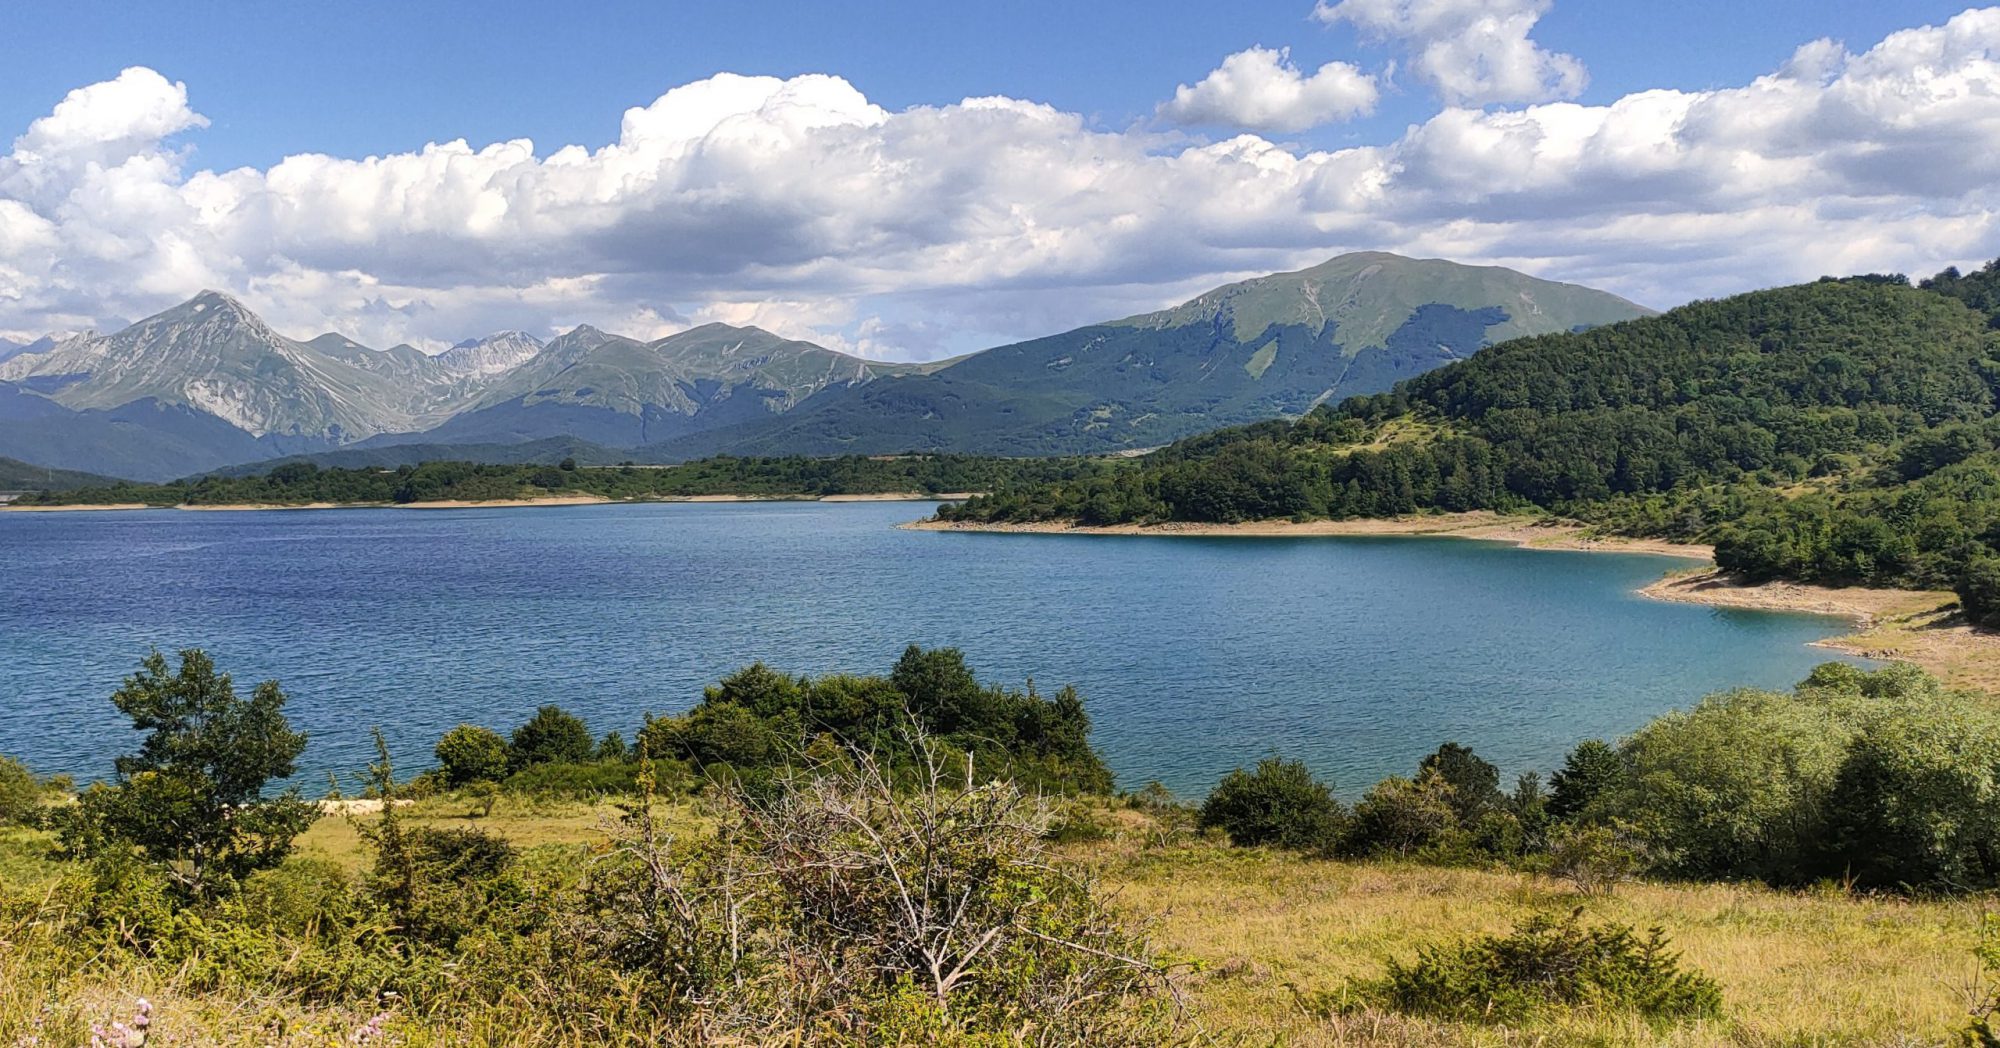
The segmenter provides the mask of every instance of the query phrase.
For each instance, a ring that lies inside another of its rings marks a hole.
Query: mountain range
[[[0,346],[0,455],[50,467],[146,479],[165,479],[291,455],[397,463],[413,455],[533,461],[557,447],[589,459],[667,462],[713,454],[816,454],[954,451],[1017,455],[1110,452],[1151,447],[1221,425],[1303,413],[1316,405],[1376,391],[1511,337],[1588,329],[1650,312],[1604,291],[1536,279],[1507,269],[1361,253],[1213,290],[1178,306],[927,365],[870,361],[754,328],[709,324],[647,342],[581,326],[545,343],[523,332],[502,332],[430,356],[405,344],[381,351],[332,332],[302,342],[277,333],[240,302],[213,290],[115,333]]]

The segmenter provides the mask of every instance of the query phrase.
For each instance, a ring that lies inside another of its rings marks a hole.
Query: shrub
[[[43,787],[21,762],[0,755],[0,825],[24,825],[34,821],[41,805]]]
[[[2000,978],[2000,914],[1987,913],[1982,919],[1979,940],[1974,950],[1981,967],[1980,981],[1976,987],[1971,1012],[1972,1018],[1961,1039],[1970,1048],[2000,1048],[2000,987],[1994,984]]]
[[[1626,835],[1610,827],[1599,825],[1563,825],[1550,833],[1544,862],[1547,873],[1569,882],[1582,895],[1593,896],[1610,894],[1617,884],[1634,876],[1643,866],[1642,855]]]
[[[1413,963],[1390,962],[1383,976],[1350,984],[1356,999],[1407,1014],[1452,1021],[1515,1023],[1552,1007],[1586,1007],[1632,1011],[1654,1019],[1707,1018],[1719,1014],[1722,999],[1718,984],[1703,973],[1683,968],[1658,927],[1642,938],[1626,925],[1584,926],[1578,911],[1560,920],[1544,915],[1533,917],[1506,936],[1480,936],[1450,944],[1423,947]]]
[[[510,772],[518,772],[538,764],[551,763],[582,763],[591,760],[595,749],[594,740],[585,724],[581,719],[557,706],[545,705],[513,732],[507,748],[507,764]]]
[[[576,798],[627,795],[639,793],[640,762],[592,762],[583,764],[560,763],[537,764],[507,778],[501,786],[506,794]],[[679,788],[689,781],[690,775],[686,765],[674,760],[656,760],[648,762],[656,782],[665,787]]]
[[[1272,757],[1259,762],[1254,772],[1232,770],[1211,792],[1199,812],[1199,826],[1225,830],[1233,844],[1246,847],[1268,845],[1297,850],[1331,851],[1340,841],[1346,814],[1327,786],[1316,779],[1302,762]]]
[[[1357,853],[1391,853],[1404,857],[1419,850],[1445,843],[1445,838],[1458,828],[1456,813],[1451,804],[1451,787],[1434,771],[1428,771],[1415,780],[1391,776],[1369,790],[1355,808],[1348,848]]]
[[[506,777],[508,766],[507,744],[497,733],[484,727],[468,724],[461,724],[446,733],[436,745],[434,752],[446,782],[453,787],[480,781],[497,781]]]

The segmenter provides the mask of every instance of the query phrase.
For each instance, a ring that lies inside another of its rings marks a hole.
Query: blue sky
[[[359,158],[461,137],[478,144],[526,136],[543,148],[612,141],[623,108],[647,103],[669,88],[722,72],[788,76],[815,72],[840,74],[885,108],[948,103],[970,96],[1003,95],[1051,104],[1115,128],[1150,119],[1160,98],[1208,73],[1222,56],[1255,45],[1290,48],[1301,66],[1339,59],[1380,67],[1391,51],[1362,42],[1351,27],[1315,23],[1309,2],[1020,2],[990,5],[895,1],[862,4],[669,2],[572,5],[506,1],[475,5],[429,2],[127,3],[12,0],[0,20],[18,46],[0,62],[0,128],[23,129],[73,88],[142,64],[190,85],[212,124],[196,149],[205,166],[267,165],[291,153],[314,151]],[[1591,82],[1579,101],[1596,104],[1645,88],[1733,86],[1772,70],[1803,42],[1823,36],[1867,46],[1895,29],[1944,20],[1967,5],[1933,0],[1680,0],[1573,0],[1555,5],[1536,30],[1542,44],[1586,59]],[[1421,93],[1405,93],[1364,121],[1289,138],[1321,147],[1389,138],[1435,109]]]
[[[2000,252],[1991,166],[2000,154],[2000,13],[1924,1],[1335,0],[1251,3],[713,4],[338,3],[127,4],[14,0],[0,14],[0,142],[20,136],[0,162],[0,337],[119,323],[214,285],[244,297],[287,331],[335,327],[377,345],[406,340],[430,347],[506,326],[547,334],[579,321],[650,335],[707,319],[752,322],[873,356],[927,358],[1164,305],[1223,281],[1364,248],[1439,255],[1603,286],[1656,307],[1850,268],[1924,270]],[[480,149],[530,138],[532,155]],[[981,95],[1014,99],[1000,107],[956,105]],[[423,151],[462,138],[467,156]]]

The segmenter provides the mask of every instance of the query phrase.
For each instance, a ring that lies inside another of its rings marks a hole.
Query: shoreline
[[[1746,583],[1734,580],[1713,565],[1713,547],[1648,540],[1588,536],[1584,527],[1545,519],[1478,513],[1365,520],[1307,522],[1269,521],[1232,525],[1184,524],[1145,526],[1080,527],[1064,523],[970,524],[923,520],[898,525],[912,531],[1109,536],[1213,537],[1430,537],[1505,542],[1522,549],[1649,554],[1678,557],[1703,563],[1674,571],[1634,592],[1647,599],[1733,610],[1820,615],[1847,620],[1851,631],[1812,642],[1812,646],[1872,660],[1912,662],[1949,684],[2000,697],[2000,633],[1976,631],[1959,620],[1956,595],[1945,591],[1824,587],[1790,582]]]
[[[901,529],[917,531],[1115,536],[1277,538],[1366,537],[1420,537],[1455,538],[1508,543],[1524,549],[1649,554],[1712,562],[1713,547],[1665,541],[1589,535],[1583,526],[1551,520],[1486,512],[1311,522],[1256,521],[1233,524],[1178,523],[1087,527],[1062,522],[1012,523],[960,523],[928,519],[900,524]]]
[[[434,500],[405,503],[381,502],[239,503],[157,505],[142,503],[31,505],[0,505],[0,512],[74,512],[164,510],[195,512],[245,512],[374,509],[424,510],[673,503],[818,502],[831,503],[918,502],[961,501],[972,496],[968,493],[924,494],[920,492],[887,492],[881,493],[822,495],[756,495],[722,494],[618,499],[594,495],[561,495],[527,498],[484,500]]]

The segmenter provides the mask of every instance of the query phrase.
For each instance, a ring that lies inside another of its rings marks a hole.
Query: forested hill
[[[1951,270],[1916,287],[1899,277],[1860,277],[1751,293],[1585,332],[1515,340],[1400,385],[1392,392],[1317,410],[1298,422],[1271,422],[1194,437],[1124,470],[1002,491],[946,511],[951,518],[976,520],[1075,519],[1082,523],[1392,516],[1414,512],[1542,508],[1626,533],[1714,541],[1719,563],[1752,576],[1844,583],[1956,585],[1977,617],[2000,586],[2000,421],[1993,416],[2000,377],[2000,267],[1965,276]]]

